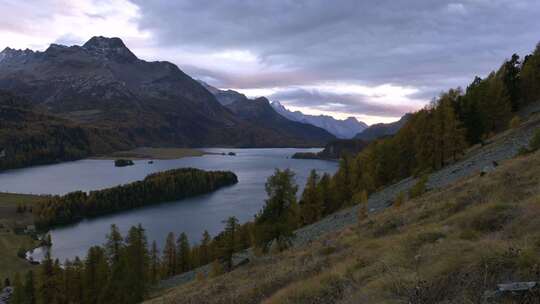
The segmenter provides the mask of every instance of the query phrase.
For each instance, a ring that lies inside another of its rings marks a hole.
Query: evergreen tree
[[[56,292],[58,284],[55,277],[55,266],[53,260],[51,259],[50,252],[46,251],[45,257],[42,263],[41,269],[40,284],[38,290],[38,299],[40,304],[56,303],[57,299],[57,292]]]
[[[107,236],[107,241],[105,245],[106,253],[110,264],[113,265],[119,263],[121,251],[124,245],[122,236],[118,228],[115,224],[111,224],[110,232]]]
[[[353,193],[352,180],[353,182],[352,173],[352,166],[353,168],[352,158],[350,155],[346,155],[339,161],[339,169],[333,177],[332,180],[332,185],[334,197],[333,200],[336,204],[332,206],[333,208],[332,212],[337,210],[344,206],[348,206],[349,202],[352,197]]]
[[[84,263],[83,292],[84,303],[89,304],[97,304],[101,294],[104,290],[108,279],[109,268],[105,252],[101,246],[94,246],[89,248],[87,256]]]
[[[256,217],[255,222],[257,232],[256,239],[257,246],[266,250],[271,241],[276,240],[282,247],[287,245],[298,223],[298,208],[296,199],[296,195],[298,188],[294,182],[294,174],[290,169],[282,170],[276,169],[274,175],[270,176],[267,181],[265,186],[268,197],[263,208]]]
[[[506,91],[510,99],[511,106],[511,110],[514,112],[518,110],[520,105],[521,97],[520,79],[521,65],[518,54],[513,54],[510,60],[505,61],[499,72],[501,75],[502,80],[505,86]]]
[[[236,251],[240,249],[239,242],[239,223],[237,218],[233,216],[228,218],[224,223],[226,224],[224,232],[224,238],[225,238],[223,247],[222,251],[226,262],[227,269],[231,270],[233,266],[233,256]]]
[[[135,303],[142,302],[149,286],[149,274],[150,256],[148,250],[148,245],[145,231],[140,224],[136,226],[131,227],[126,238],[125,253],[126,264],[130,266],[126,269],[128,274],[126,278],[129,287],[128,300],[129,303]]]
[[[528,103],[535,102],[540,100],[540,42],[536,47],[536,48],[532,55],[527,56],[523,62],[523,66],[521,72],[520,82],[522,102],[525,104]]]
[[[317,186],[318,192],[320,193],[322,205],[322,215],[326,215],[330,214],[333,208],[332,205],[332,196],[333,196],[331,192],[331,178],[329,174],[328,173],[324,173],[320,179],[320,180]]]
[[[160,269],[161,263],[159,255],[159,252],[156,241],[153,241],[150,253],[150,280],[153,284],[157,283],[160,277]]]
[[[302,224],[306,225],[318,221],[322,217],[323,213],[323,204],[321,192],[318,186],[319,180],[319,176],[315,170],[311,170],[310,174],[306,183],[305,189],[302,194],[302,198],[300,204],[300,213],[302,221]]]
[[[174,233],[170,232],[167,237],[165,245],[163,251],[163,259],[162,257],[164,272],[164,274],[167,278],[176,274],[176,254],[175,237]]]
[[[191,270],[190,247],[187,235],[185,233],[181,233],[177,240],[176,247],[176,273],[183,273]]]
[[[210,235],[207,230],[205,230],[202,237],[201,243],[199,247],[199,263],[201,266],[210,263],[211,259],[212,259],[211,246],[211,239]]]
[[[131,266],[127,264],[126,258],[124,253],[125,247],[122,236],[119,231],[116,225],[112,224],[110,233],[107,236],[107,241],[105,245],[105,250],[107,254],[107,258],[109,262],[110,272],[106,286],[100,296],[99,303],[129,303],[130,295],[129,297],[128,278],[129,274],[128,269]]]

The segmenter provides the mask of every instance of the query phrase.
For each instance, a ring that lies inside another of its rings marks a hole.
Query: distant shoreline
[[[104,155],[93,156],[89,158],[92,159],[109,160],[126,159],[124,158],[136,160],[153,159],[164,160],[177,159],[187,157],[198,157],[209,153],[204,152],[200,150],[188,148],[161,148],[141,147],[131,150],[123,151],[119,151]]]

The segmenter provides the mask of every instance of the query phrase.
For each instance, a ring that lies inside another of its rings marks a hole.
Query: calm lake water
[[[146,230],[149,242],[155,240],[161,249],[168,232],[186,232],[192,242],[198,242],[205,229],[214,235],[223,229],[223,220],[230,216],[236,216],[241,222],[250,221],[263,205],[266,195],[264,188],[265,181],[276,168],[284,169],[289,168],[296,173],[296,182],[302,190],[310,170],[315,169],[319,172],[334,173],[337,169],[337,162],[314,160],[296,160],[289,157],[296,152],[316,152],[321,149],[206,149],[205,151],[216,153],[235,151],[237,156],[208,155],[171,160],[155,160],[152,165],[145,161],[135,161],[135,166],[116,168],[111,160],[85,160],[10,171],[0,174],[0,192],[7,192],[42,194],[64,194],[72,191],[81,190],[87,191],[106,188],[143,179],[147,175],[154,172],[183,167],[192,167],[209,170],[230,170],[237,174],[240,183],[209,194],[179,201],[150,206],[83,221],[76,224],[51,230],[53,245],[51,254],[62,261],[77,256],[84,257],[90,246],[103,244],[111,224],[116,224],[124,234],[133,225],[142,224]],[[31,254],[38,261],[43,253],[37,249]]]

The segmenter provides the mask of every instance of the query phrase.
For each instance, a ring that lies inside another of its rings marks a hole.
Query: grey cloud
[[[339,94],[326,92],[315,89],[309,90],[297,88],[280,91],[268,97],[272,100],[285,101],[288,106],[308,107],[324,111],[345,112],[355,115],[361,115],[389,117],[398,117],[408,112],[414,111],[416,108],[412,105],[403,104],[398,106],[375,103],[367,96],[359,94]]]
[[[230,49],[245,49],[259,55],[261,61],[270,66],[283,66],[296,72],[295,83],[312,83],[316,81],[351,81],[375,85],[385,83],[426,87],[439,91],[452,86],[465,85],[475,74],[486,74],[514,52],[523,54],[531,50],[540,38],[536,31],[540,26],[540,3],[535,0],[477,0],[443,1],[421,0],[398,1],[388,0],[368,1],[346,0],[331,2],[324,0],[292,0],[258,1],[241,0],[219,1],[208,0],[192,1],[153,1],[133,0],[141,9],[140,27],[157,35],[158,42],[164,46],[176,46],[192,50],[211,51]],[[252,74],[242,80],[234,75],[222,75],[224,83],[241,83],[241,87],[268,86],[281,83],[282,74],[267,75],[254,84]]]

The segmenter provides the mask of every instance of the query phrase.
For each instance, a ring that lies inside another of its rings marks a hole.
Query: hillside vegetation
[[[0,170],[19,168],[28,166],[80,159],[93,154],[104,153],[120,149],[126,149],[132,147],[130,143],[117,134],[114,130],[82,126],[67,120],[41,113],[38,109],[32,108],[26,100],[4,91],[0,91]]]
[[[540,281],[540,152],[531,155],[507,161],[496,170],[482,177],[476,176],[464,179],[444,189],[438,189],[376,214],[362,215],[358,224],[325,236],[319,240],[303,247],[260,258],[245,266],[219,277],[199,281],[173,289],[148,303],[408,303],[479,303],[485,291],[495,289],[495,284],[512,281]]]

